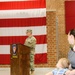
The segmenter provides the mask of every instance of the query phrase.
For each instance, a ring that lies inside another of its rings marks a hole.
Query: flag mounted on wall
[[[46,0],[1,0],[0,3],[0,64],[10,64],[10,44],[14,44],[12,43],[16,44],[19,43],[24,44],[25,38],[26,40],[26,35],[25,33],[27,29],[32,29],[33,33],[33,34],[36,38],[37,39],[37,43],[35,53],[35,64],[46,63],[47,63],[47,49],[46,34]]]
[[[66,28],[66,32],[67,34],[70,30],[75,28],[75,1],[65,1],[65,20]]]

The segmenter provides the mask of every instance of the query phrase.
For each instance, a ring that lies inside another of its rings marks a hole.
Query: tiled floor
[[[49,72],[54,68],[36,68],[35,71],[35,75],[44,75],[48,72]],[[10,68],[0,68],[0,75],[10,75]]]

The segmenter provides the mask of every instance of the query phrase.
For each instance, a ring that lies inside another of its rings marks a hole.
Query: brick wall
[[[47,11],[47,37],[48,51],[48,57],[47,55],[48,59],[48,64],[51,68],[52,67],[56,64],[57,58],[57,52],[56,39],[56,11]]]
[[[46,0],[47,14],[47,36],[48,50],[48,58],[47,56],[48,60],[48,62],[49,63],[45,64],[36,65],[36,67],[54,67],[58,59],[62,57],[67,57],[67,54],[69,49],[69,45],[67,39],[67,34],[65,34],[65,13],[64,4],[65,0]],[[59,29],[56,29],[56,16],[58,19],[58,25],[57,28]],[[56,35],[57,33],[57,37]],[[57,43],[59,44],[56,44]]]

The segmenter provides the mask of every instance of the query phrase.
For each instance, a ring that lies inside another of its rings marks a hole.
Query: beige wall
[[[64,6],[65,0],[46,0],[47,15],[47,35],[48,49],[48,58],[47,56],[48,60],[48,62],[49,63],[45,64],[36,65],[36,67],[54,67],[57,61],[57,58],[66,57],[67,57],[68,51],[69,49],[69,45],[67,39],[67,34],[65,32],[65,4]],[[58,19],[58,32],[56,32],[56,16]],[[57,42],[58,40],[58,44],[56,44]],[[58,34],[58,36],[55,35]],[[57,36],[58,39],[56,39]]]

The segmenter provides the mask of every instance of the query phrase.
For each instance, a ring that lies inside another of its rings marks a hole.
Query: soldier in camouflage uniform
[[[31,48],[30,51],[30,67],[31,75],[34,75],[34,57],[35,51],[36,39],[32,34],[32,30],[30,29],[29,28],[26,32],[26,33],[28,37],[25,41],[24,45],[29,46]]]

